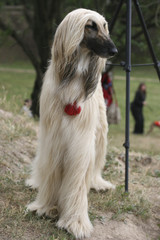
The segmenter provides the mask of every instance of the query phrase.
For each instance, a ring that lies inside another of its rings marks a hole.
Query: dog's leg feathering
[[[34,184],[38,184],[38,194],[35,201],[27,206],[27,210],[31,211],[35,211],[39,214],[37,215],[41,215],[45,214],[49,216],[52,215],[52,211],[55,210],[55,206],[57,205],[58,193],[58,189],[59,189],[61,185],[62,171],[62,166],[60,163],[61,159],[63,159],[63,154],[61,150],[61,148],[63,148],[58,140],[59,135],[55,131],[54,135],[51,131],[46,138],[45,134],[44,133],[42,138],[41,138],[39,150],[37,154],[37,156],[32,166],[32,174],[31,178],[26,182],[29,183],[36,185]],[[55,140],[54,144],[54,148],[51,146],[53,145],[48,143],[53,142],[53,138]],[[58,150],[58,146],[61,146],[59,152]],[[45,139],[45,142],[42,140]]]
[[[90,189],[90,184],[89,179],[91,179],[91,173],[90,168],[92,168],[93,163],[95,156],[95,140],[93,130],[91,134],[92,138],[87,136],[91,133],[85,129],[83,133],[79,134],[78,135],[82,137],[77,139],[77,138],[77,133],[72,135],[72,140],[71,142],[64,160],[63,180],[62,182],[59,194],[59,198],[58,207],[60,215],[60,218],[57,224],[59,228],[64,228],[75,235],[77,239],[80,238],[89,237],[91,233],[93,228],[88,215],[88,205],[87,194],[89,187]]]
[[[104,102],[104,100],[102,97],[102,93],[99,97],[99,110],[100,116],[99,123],[96,134],[96,154],[95,165],[93,171],[92,183],[91,188],[93,188],[98,191],[98,190],[115,189],[115,186],[111,183],[109,181],[105,181],[101,176],[103,167],[104,167],[106,154],[107,140],[108,125],[106,117],[106,110]],[[99,93],[101,90],[102,89],[99,89]]]

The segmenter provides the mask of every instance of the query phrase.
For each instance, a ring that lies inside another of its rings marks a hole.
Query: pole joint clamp
[[[123,145],[124,148],[129,149],[130,147],[130,146],[129,142],[125,142]]]
[[[121,61],[120,64],[123,68],[125,71],[130,72],[131,72],[131,65],[127,64],[125,61]]]

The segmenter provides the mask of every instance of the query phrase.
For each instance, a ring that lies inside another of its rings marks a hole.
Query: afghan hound
[[[101,80],[101,74],[105,65],[106,59],[114,55],[117,51],[115,46],[109,35],[108,25],[104,17],[94,11],[83,9],[78,9],[69,13],[64,19],[58,27],[54,37],[51,61],[45,75],[40,100],[40,131],[38,148],[36,157],[32,165],[32,173],[31,178],[27,180],[27,184],[33,188],[38,188],[38,194],[36,200],[27,206],[30,211],[37,211],[38,215],[44,214],[49,215],[56,206],[58,211],[59,219],[57,225],[59,228],[63,228],[72,233],[78,238],[89,237],[93,228],[88,215],[88,207],[87,194],[91,188],[98,190],[112,189],[115,187],[111,183],[102,179],[101,174],[105,161],[107,140],[106,138],[108,129],[105,105],[102,93]]]

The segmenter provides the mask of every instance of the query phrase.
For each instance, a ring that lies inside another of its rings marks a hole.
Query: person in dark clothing
[[[136,134],[143,134],[144,130],[144,123],[143,110],[143,106],[146,105],[146,100],[145,102],[146,96],[146,85],[143,83],[141,83],[138,88],[135,95],[133,102],[131,104],[131,110],[133,117],[135,121],[135,125],[133,133]]]

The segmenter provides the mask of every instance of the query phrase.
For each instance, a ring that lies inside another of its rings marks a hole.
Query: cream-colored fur
[[[97,69],[96,73],[97,85],[95,91],[86,98],[85,95],[82,73],[88,71],[90,56],[90,50],[81,46],[84,35],[85,24],[90,20],[94,21],[98,24],[100,31],[106,21],[102,16],[95,12],[83,9],[78,9],[67,15],[58,28],[55,35],[52,51],[52,58],[49,66],[44,78],[44,82],[40,99],[40,134],[37,155],[32,165],[32,171],[31,178],[27,180],[27,184],[32,187],[38,189],[38,194],[36,200],[32,203],[28,205],[28,210],[35,211],[40,215],[44,214],[48,215],[56,205],[59,216],[59,220],[56,226],[66,229],[78,238],[89,237],[93,228],[88,216],[88,207],[87,194],[92,187],[97,190],[114,188],[114,185],[102,179],[101,174],[105,161],[107,141],[107,134],[108,128],[104,101],[102,93],[101,80],[101,73],[105,63],[105,59],[97,57]],[[65,76],[63,72],[68,63],[74,64],[77,60],[77,66],[72,80],[67,84],[61,84],[61,78]],[[81,106],[81,114],[74,116],[69,116],[63,111],[66,104],[76,102],[78,106]],[[73,56],[76,58],[72,61]]]

